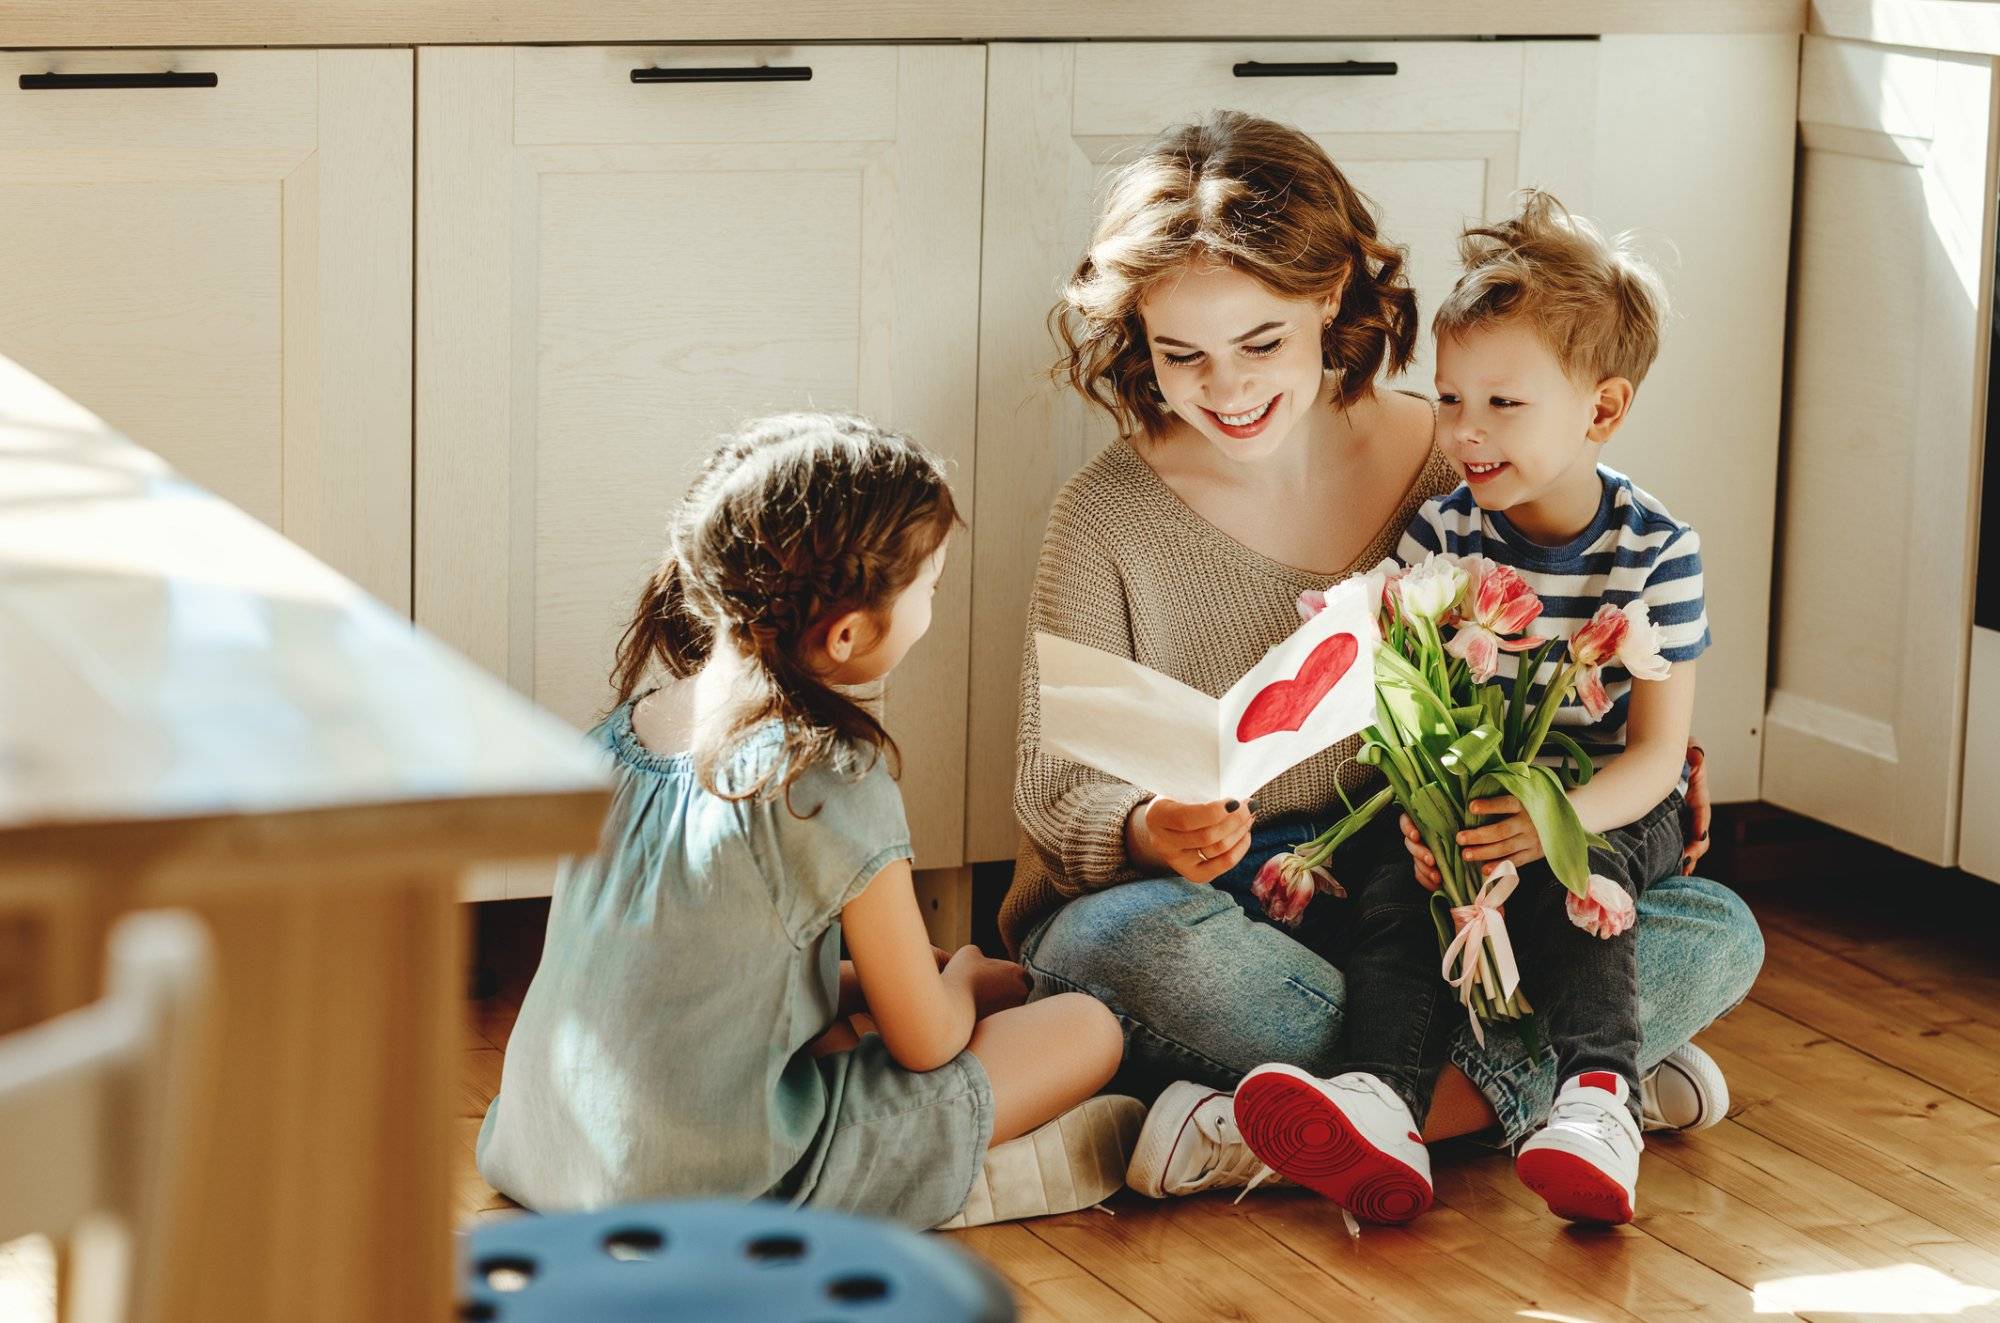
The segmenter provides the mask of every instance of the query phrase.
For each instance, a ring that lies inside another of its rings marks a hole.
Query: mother
[[[1164,134],[1115,179],[1091,243],[1050,320],[1066,351],[1058,373],[1117,420],[1121,437],[1075,475],[1056,498],[1039,560],[1024,667],[1015,804],[1024,839],[1015,879],[1001,911],[1002,936],[1032,972],[1038,995],[1081,989],[1107,1002],[1125,1023],[1134,1088],[1177,1080],[1157,1102],[1133,1165],[1133,1184],[1155,1196],[1246,1181],[1257,1165],[1234,1136],[1227,1092],[1247,1069],[1278,1059],[1326,1076],[1339,1060],[1345,956],[1339,900],[1318,898],[1296,931],[1270,924],[1248,891],[1258,861],[1316,835],[1340,797],[1373,788],[1351,740],[1280,775],[1252,803],[1178,804],[1041,751],[1033,633],[1044,630],[1134,659],[1216,696],[1298,626],[1295,599],[1388,557],[1417,505],[1459,481],[1433,440],[1433,407],[1417,396],[1376,388],[1378,375],[1408,365],[1419,328],[1400,250],[1380,238],[1367,206],[1322,149],[1296,129],[1227,111]],[[1704,1125],[1727,1096],[1719,1072],[1686,1040],[1744,997],[1762,961],[1762,939],[1748,909],[1725,887],[1689,876],[1656,884],[1641,900],[1638,953],[1645,1069],[1675,1054],[1677,1098],[1649,1099],[1669,1123]],[[1427,1140],[1497,1127],[1510,1142],[1545,1118],[1555,1085],[1550,1057],[1530,1058],[1512,1033],[1497,1034],[1483,1051],[1462,1028],[1430,1112]],[[1338,873],[1402,842],[1389,827],[1357,838],[1334,863]]]

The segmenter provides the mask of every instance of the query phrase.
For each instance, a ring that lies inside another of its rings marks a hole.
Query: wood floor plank
[[[1069,1323],[1073,1320],[1103,1320],[1107,1323],[1157,1323],[1153,1318],[1073,1260],[1035,1235],[1027,1223],[1011,1223],[946,1233],[947,1238],[985,1259],[1014,1287],[1024,1323]]]
[[[478,1118],[458,1117],[452,1121],[456,1152],[458,1156],[453,1175],[453,1205],[455,1221],[462,1222],[476,1214],[496,1208],[516,1206],[491,1188],[479,1174],[474,1161],[475,1145],[481,1122]]]
[[[1460,1211],[1498,1244],[1542,1261],[1603,1301],[1649,1319],[1683,1318],[1738,1319],[1749,1311],[1748,1289],[1646,1233],[1643,1225],[1581,1233],[1550,1214],[1540,1198],[1520,1184],[1508,1162],[1500,1161],[1453,1163],[1437,1172],[1439,1201]]]
[[[507,996],[498,996],[469,1003],[472,1031],[488,1045],[504,1051],[520,1009],[519,999]]]
[[[1815,1163],[1924,1216],[1963,1240],[2000,1247],[2000,1136],[1994,1135],[1992,1116],[1751,1001],[1703,1036],[1741,1103],[1734,1120]]]
[[[1193,1229],[1196,1220],[1215,1215],[1214,1200],[1181,1201],[1169,1206],[1119,1200],[1115,1217],[1093,1210],[1029,1223],[1035,1235],[1081,1264],[1160,1323],[1209,1323],[1216,1320],[1258,1320],[1281,1318],[1352,1323],[1355,1301],[1317,1270],[1272,1246],[1267,1254],[1245,1263],[1214,1252]]]
[[[1508,1317],[1527,1310],[1596,1320],[1643,1318],[1589,1292],[1568,1275],[1531,1256],[1499,1252],[1483,1229],[1457,1209],[1440,1205],[1405,1227],[1365,1226],[1359,1238],[1349,1238],[1338,1212],[1322,1200],[1304,1197],[1258,1205],[1251,1217],[1260,1227],[1319,1263],[1323,1270],[1391,1308],[1423,1319]]]
[[[1661,1162],[1672,1163],[1738,1201],[1756,1207],[1856,1266],[1874,1268],[1913,1262],[1927,1263],[1965,1282],[2000,1284],[2000,1253],[1956,1235],[1924,1217],[1740,1124],[1728,1123],[1681,1142],[1663,1140],[1649,1146],[1646,1158],[1648,1174]]]
[[[2000,1011],[1989,1024],[1942,1003],[1935,997],[1906,987],[1779,929],[1766,931],[1766,961],[1754,989],[1755,1000],[1869,1055],[1926,1081],[1983,1110],[2000,1111]]]
[[[1969,931],[1963,923],[1918,922],[1904,913],[1888,924],[1877,910],[1845,917],[1785,903],[1759,903],[1755,909],[1765,933],[1780,931],[1845,960],[1867,972],[1921,994],[1943,1006],[1987,1024],[2000,1024],[2000,950],[1995,949],[1989,925],[1975,924]]]
[[[1670,1162],[1658,1162],[1644,1168],[1640,1188],[1640,1215],[1645,1232],[1751,1290],[1761,1281],[1848,1270],[1859,1265],[1823,1247],[1750,1204],[1741,1201]]]
[[[463,1055],[460,1068],[459,1109],[459,1117],[483,1117],[500,1085],[503,1054],[497,1049],[489,1046],[468,1049]]]

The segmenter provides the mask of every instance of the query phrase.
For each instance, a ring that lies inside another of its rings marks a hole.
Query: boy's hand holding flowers
[[[1518,799],[1510,794],[1468,801],[1467,810],[1474,815],[1498,818],[1455,834],[1464,860],[1482,864],[1482,875],[1491,875],[1499,861],[1513,862],[1517,869],[1545,856],[1540,835],[1530,815]]]

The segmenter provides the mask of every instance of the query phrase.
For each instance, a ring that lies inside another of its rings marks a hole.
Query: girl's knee
[[[1102,1070],[1106,1081],[1114,1074],[1122,1059],[1124,1048],[1123,1027],[1115,1014],[1096,998],[1080,993],[1065,993],[1048,999],[1044,1004],[1058,1010],[1062,1017],[1061,1040],[1073,1044],[1076,1051]]]

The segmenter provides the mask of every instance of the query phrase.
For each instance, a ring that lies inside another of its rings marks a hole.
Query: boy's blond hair
[[[1637,388],[1657,355],[1669,301],[1660,278],[1632,251],[1629,233],[1608,239],[1592,221],[1572,215],[1549,192],[1527,190],[1517,217],[1467,230],[1460,239],[1460,256],[1466,270],[1434,315],[1433,333],[1440,340],[1499,322],[1523,319],[1544,339],[1569,377],[1589,385],[1611,377],[1625,377]]]

